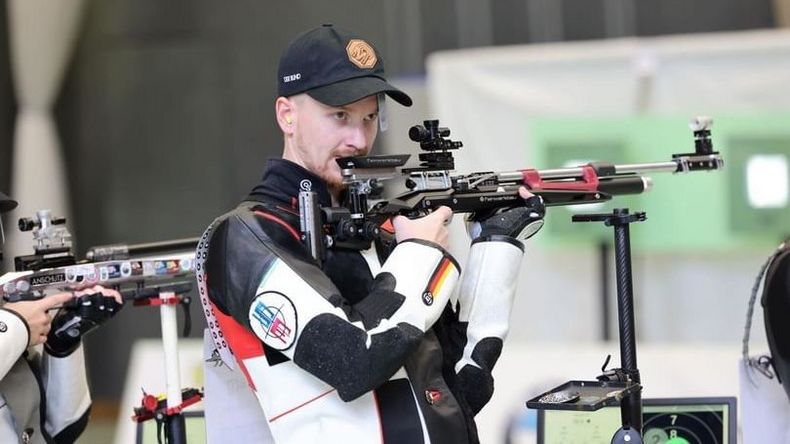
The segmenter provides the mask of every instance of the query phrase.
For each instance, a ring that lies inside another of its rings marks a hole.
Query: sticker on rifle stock
[[[66,282],[66,276],[65,272],[57,272],[53,273],[30,277],[30,286],[38,286],[54,284],[64,282]]]
[[[288,297],[281,293],[273,291],[268,291],[259,294],[253,302],[250,308],[249,315],[250,324],[253,330],[260,339],[269,346],[280,351],[286,350],[293,345],[297,332],[297,315],[294,304]]]
[[[193,260],[190,258],[184,258],[180,260],[180,268],[181,272],[188,272],[192,270],[194,266],[193,264]]]
[[[130,262],[122,262],[120,265],[120,275],[123,277],[128,277],[132,275],[132,267]]]
[[[74,266],[66,267],[65,274],[67,282],[80,284],[85,281],[89,281],[89,277],[93,277],[95,281],[95,267],[92,265],[78,265]]]
[[[108,265],[100,267],[99,271],[100,281],[106,281],[112,279],[116,279],[121,277],[121,268],[120,264],[108,264]]]

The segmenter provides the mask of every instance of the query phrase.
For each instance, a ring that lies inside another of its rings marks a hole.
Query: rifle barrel
[[[649,173],[668,172],[673,173],[682,171],[679,161],[665,161],[667,162],[644,163],[633,164],[613,165],[614,171],[614,176],[601,175],[600,178]],[[542,179],[546,180],[555,179],[570,179],[581,178],[584,174],[584,169],[582,165],[577,167],[539,170],[538,173]],[[497,173],[497,177],[500,182],[521,182],[523,178],[522,170]]]

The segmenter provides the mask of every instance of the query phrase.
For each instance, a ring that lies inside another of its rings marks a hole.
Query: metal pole
[[[609,277],[610,261],[610,247],[608,242],[601,240],[598,246],[599,257],[600,285],[601,328],[601,336],[603,341],[611,341],[611,335],[609,330],[610,320],[610,306],[609,302],[610,294],[610,281]]]
[[[177,316],[177,305],[169,303],[178,298],[174,292],[162,292],[159,296],[163,303],[160,307],[162,337],[166,375],[167,410],[178,408],[183,403],[180,379],[178,347]],[[186,433],[184,416],[179,412],[174,414],[165,416],[166,434],[167,443],[176,444],[186,443]]]
[[[617,281],[618,308],[620,343],[621,367],[630,377],[633,382],[641,383],[637,365],[634,320],[632,276],[630,249],[630,234],[627,209],[615,209],[613,218],[615,242],[615,254]],[[629,425],[641,434],[642,427],[641,390],[637,390],[622,400],[621,407],[621,414],[624,425]]]

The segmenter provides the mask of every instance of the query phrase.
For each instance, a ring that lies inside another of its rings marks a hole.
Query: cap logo
[[[301,73],[297,73],[289,75],[283,76],[283,83],[287,83],[301,79]]]
[[[350,61],[360,68],[367,69],[374,67],[377,61],[377,56],[372,46],[363,40],[357,39],[351,39],[346,48],[347,54]]]

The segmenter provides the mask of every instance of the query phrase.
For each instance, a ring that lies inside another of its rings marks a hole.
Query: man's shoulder
[[[257,220],[254,209],[255,205],[250,202],[242,202],[236,207],[217,217],[210,225],[206,231],[205,237],[209,240],[215,240],[219,237],[226,237],[230,234],[240,235],[239,231],[244,232],[249,232],[249,228],[244,228],[249,226],[251,221]]]
[[[218,228],[229,229],[237,229],[245,225],[245,221],[257,220],[261,218],[260,212],[265,209],[262,204],[250,201],[243,201],[235,207],[223,214],[217,217],[211,224],[209,230],[218,231]]]
[[[229,212],[225,214],[223,222],[233,229],[244,229],[259,237],[264,237],[279,243],[289,244],[293,241],[300,242],[301,236],[299,232],[299,214],[297,210],[278,202],[245,201]]]
[[[300,236],[297,230],[298,214],[284,211],[281,207],[254,201],[244,201],[234,208],[215,219],[206,231],[204,238],[209,244],[209,249],[215,251],[219,248],[225,249],[228,243],[249,242],[256,244],[284,243],[289,244],[294,241],[299,242]]]
[[[219,270],[232,269],[244,264],[261,260],[272,253],[272,240],[260,226],[254,213],[252,206],[242,204],[218,217],[213,221],[204,234],[201,242],[204,246],[202,257],[205,261],[207,270],[211,271],[214,276],[219,276]]]

